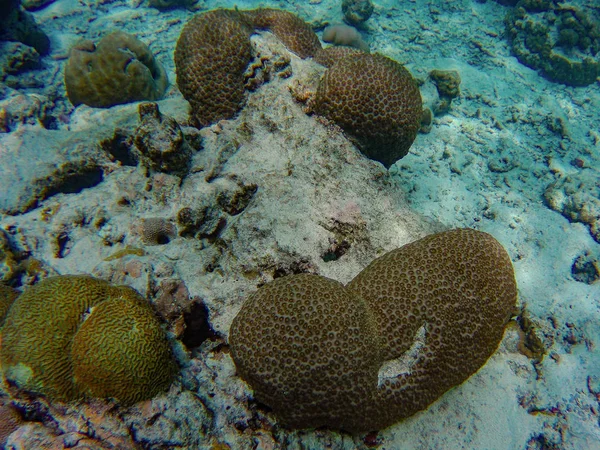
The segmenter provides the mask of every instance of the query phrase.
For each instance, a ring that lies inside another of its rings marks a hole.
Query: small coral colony
[[[346,285],[316,274],[287,275],[262,286],[244,302],[229,331],[231,354],[240,376],[283,425],[292,428],[325,427],[353,432],[382,429],[427,407],[449,389],[461,383],[478,370],[496,349],[518,298],[511,258],[491,235],[466,228],[436,233],[377,258]],[[218,9],[196,14],[183,28],[174,52],[178,88],[190,105],[190,122],[200,129],[234,117],[244,106],[248,91],[246,72],[253,57],[251,35],[265,29],[273,33],[295,57],[310,58],[327,68],[305,109],[338,125],[365,156],[388,167],[405,156],[431,111],[424,111],[417,82],[400,63],[370,51],[354,30],[341,27],[329,29],[324,37],[335,44],[324,48],[312,28],[295,14],[277,9],[238,10]],[[151,304],[133,289],[83,275],[65,275],[48,278],[21,292],[0,284],[1,365],[3,378],[12,396],[41,395],[59,403],[103,398],[126,406],[161,394],[177,379],[178,370],[173,343],[157,319]],[[71,104],[103,108],[127,102],[159,100],[167,88],[167,75],[146,45],[124,31],[105,35],[98,43],[83,41],[72,49],[65,68],[65,85]],[[371,15],[372,3],[364,1],[343,1],[348,22],[357,26]],[[432,75],[452,99],[458,89],[457,75],[440,72]],[[156,171],[165,165],[160,153],[146,155]],[[145,117],[161,117],[155,104],[144,104]],[[112,79],[109,85],[104,78],[109,71]]]

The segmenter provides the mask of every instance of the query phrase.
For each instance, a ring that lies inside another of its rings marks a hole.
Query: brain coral
[[[315,275],[301,274],[278,279],[264,286],[247,300],[232,324],[230,339],[232,353],[241,376],[253,386],[257,397],[276,411],[284,421],[299,427],[319,426],[325,423],[339,428],[355,422],[356,408],[362,398],[372,398],[372,389],[377,383],[377,371],[380,364],[382,343],[376,327],[375,320],[365,301],[336,281]]]
[[[406,69],[395,61],[381,55],[364,53],[352,55],[341,59],[326,71],[318,87],[313,106],[315,112],[335,122],[353,139],[364,154],[370,158],[378,161],[388,168],[395,162],[406,155],[416,136],[420,126],[422,111],[422,101],[417,83]]]
[[[49,278],[26,290],[17,298],[9,310],[1,336],[0,360],[4,377],[10,383],[24,390],[67,401],[87,396],[111,397],[125,404],[152,397],[169,386],[175,373],[175,366],[166,336],[149,304],[133,289],[123,286],[113,286],[104,281],[87,276],[67,276]]]
[[[166,73],[163,67],[157,62],[147,46],[132,35],[118,31],[105,36],[96,47],[92,41],[84,41],[78,44],[71,50],[65,71],[65,81],[68,97],[72,104],[76,106],[82,103],[94,107],[109,107],[120,104],[143,100],[156,100],[162,97],[168,84]]]
[[[317,275],[296,275],[278,279],[262,287],[247,300],[233,322],[230,332],[231,352],[241,376],[253,386],[257,399],[269,405],[286,425],[300,428],[325,426],[353,431],[381,429],[428,406],[450,388],[461,383],[481,367],[497,347],[516,300],[517,292],[511,261],[502,246],[489,234],[467,229],[459,229],[432,235],[393,251],[375,260],[345,287],[334,281]]]

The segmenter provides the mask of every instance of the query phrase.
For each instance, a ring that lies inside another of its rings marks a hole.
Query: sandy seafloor
[[[173,51],[182,26],[195,13],[182,9],[160,12],[141,1],[90,1],[58,0],[33,14],[53,43],[42,69],[22,75],[24,86],[17,92],[6,88],[0,106],[23,114],[0,139],[0,208],[0,227],[9,233],[12,244],[40,262],[44,274],[86,273],[132,286],[156,302],[163,282],[171,281],[208,306],[211,323],[218,336],[190,353],[182,374],[166,394],[125,410],[94,403],[87,405],[35,404],[42,412],[19,427],[8,439],[7,448],[213,448],[299,448],[462,449],[600,449],[600,282],[593,282],[600,258],[600,246],[592,234],[600,216],[600,83],[574,88],[551,82],[513,58],[503,36],[506,7],[492,1],[481,3],[469,0],[445,2],[378,0],[364,36],[371,48],[399,61],[424,83],[421,88],[425,104],[435,101],[436,91],[427,75],[431,69],[456,69],[462,78],[461,93],[448,113],[436,117],[430,132],[419,134],[408,155],[388,170],[362,156],[340,132],[305,114],[288,92],[289,83],[317,78],[324,69],[291,55],[292,77],[271,80],[253,93],[238,118],[197,132],[186,126],[187,104],[176,87]],[[325,430],[289,431],[278,425],[275,417],[252,401],[250,388],[238,378],[225,344],[231,320],[248,294],[275,275],[307,270],[347,282],[376,256],[441,228],[471,227],[491,233],[506,247],[513,261],[519,289],[519,315],[530,320],[509,326],[499,349],[479,372],[422,412],[372,436],[346,434]],[[131,134],[139,124],[135,103],[103,110],[82,106],[73,108],[65,97],[63,71],[69,47],[81,38],[96,40],[113,28],[128,31],[147,43],[167,70],[171,84],[165,99],[158,102],[162,112],[177,119],[188,137],[203,137],[203,148],[194,155],[194,170],[181,185],[175,176],[156,174],[147,176],[141,168],[109,159],[106,140]],[[217,239],[174,238],[166,245],[146,245],[136,231],[141,218],[158,217],[172,220],[183,206],[208,205]],[[41,179],[58,176],[69,159],[77,167],[103,172],[103,179],[76,193],[58,192],[24,213],[16,212],[35,197]],[[338,1],[260,3],[293,11],[315,26],[342,22]],[[236,215],[215,211],[217,195],[254,184],[259,187],[244,211]],[[338,260],[326,261],[322,257],[341,235],[353,244]],[[544,356],[523,350],[524,335],[533,333],[543,343]],[[254,44],[286,53],[271,34],[263,33],[253,38]],[[576,280],[573,269],[576,259],[589,272],[588,282]],[[106,260],[126,246],[142,249],[144,253]],[[199,10],[235,6],[231,1],[200,2]],[[19,276],[23,286],[37,279],[32,271]],[[256,8],[255,2],[236,2],[239,8]],[[38,123],[41,116],[54,129],[46,130]]]

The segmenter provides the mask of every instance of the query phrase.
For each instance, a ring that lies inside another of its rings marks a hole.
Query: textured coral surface
[[[259,8],[259,9],[241,12],[244,19],[256,29],[269,30],[279,38],[289,50],[295,53],[302,58],[313,57],[321,49],[321,45],[317,36],[309,25],[297,16],[290,12],[282,10],[267,8]]]
[[[252,32],[251,28],[244,23],[237,12],[228,10],[219,9],[196,15],[185,26],[177,42],[175,50],[175,64],[177,68],[177,84],[184,97],[190,102],[193,117],[198,125],[206,126],[219,120],[232,118],[244,102],[244,72],[251,58],[251,47],[249,38]]]
[[[315,111],[333,121],[353,137],[363,153],[370,158],[381,162],[387,167],[406,155],[416,136],[421,122],[422,110],[421,96],[416,82],[408,71],[398,63],[381,55],[364,53],[351,55],[334,64],[325,74],[319,85],[314,102]]]
[[[85,104],[94,107],[107,107],[140,100],[156,100],[162,97],[168,84],[166,73],[163,67],[156,61],[149,48],[135,37],[121,31],[116,31],[105,36],[96,46],[90,41],[84,41],[78,44],[72,49],[65,70],[65,82],[68,96],[73,105]]]
[[[133,289],[123,286],[112,286],[105,281],[85,276],[60,276],[47,279],[28,289],[15,300],[8,313],[2,332],[2,344],[0,355],[4,377],[19,388],[61,400],[71,400],[86,395],[115,398],[125,403],[152,397],[170,384],[175,371],[166,337],[148,304]]]
[[[390,252],[374,261],[344,288],[341,284],[318,275],[299,275],[278,279],[261,288],[247,300],[233,322],[230,334],[232,355],[241,374],[252,386],[258,399],[271,406],[284,422],[295,427],[314,427],[325,426],[353,431],[364,431],[384,428],[425,408],[452,387],[461,383],[481,367],[496,349],[516,301],[517,293],[512,264],[505,250],[491,235],[469,229],[459,229],[432,235]]]

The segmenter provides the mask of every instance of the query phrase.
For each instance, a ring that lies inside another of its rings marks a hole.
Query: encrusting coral
[[[134,290],[125,286],[113,286],[102,280],[86,276],[66,275],[48,278],[25,290],[10,307],[1,334],[0,362],[4,378],[9,384],[25,391],[45,395],[54,400],[68,401],[88,397],[112,398],[125,405],[151,398],[169,386],[176,372],[176,367],[167,338],[151,306]]]
[[[161,64],[156,60],[147,46],[132,35],[119,31],[104,36],[96,47],[92,41],[86,40],[75,45],[71,50],[65,70],[65,82],[68,98],[74,106],[85,104],[89,106],[105,108],[120,104],[143,100],[156,100],[162,97],[168,85],[167,75]]]
[[[384,428],[427,407],[449,389],[463,382],[480,368],[497,348],[516,302],[517,293],[512,264],[504,248],[490,234],[468,229],[458,229],[432,235],[390,252],[375,260],[346,286],[321,276],[305,274],[283,277],[265,285],[248,298],[233,321],[230,332],[231,352],[240,374],[252,387],[258,400],[267,404],[286,425],[299,428],[326,426],[351,431],[368,431]]]
[[[208,126],[220,120],[233,118],[245,102],[244,72],[251,58],[250,36],[257,29],[265,29],[274,33],[288,49],[302,58],[312,57],[329,68],[319,85],[314,104],[314,111],[335,122],[353,139],[365,155],[382,163],[387,167],[406,155],[419,130],[422,113],[421,97],[416,81],[402,65],[381,55],[362,54],[360,50],[338,47],[334,49],[322,49],[318,38],[309,25],[291,13],[275,9],[262,8],[248,11],[218,9],[200,14],[191,19],[183,29],[176,46],[175,61],[177,72],[177,83],[184,97],[190,102],[193,120],[200,126]]]

